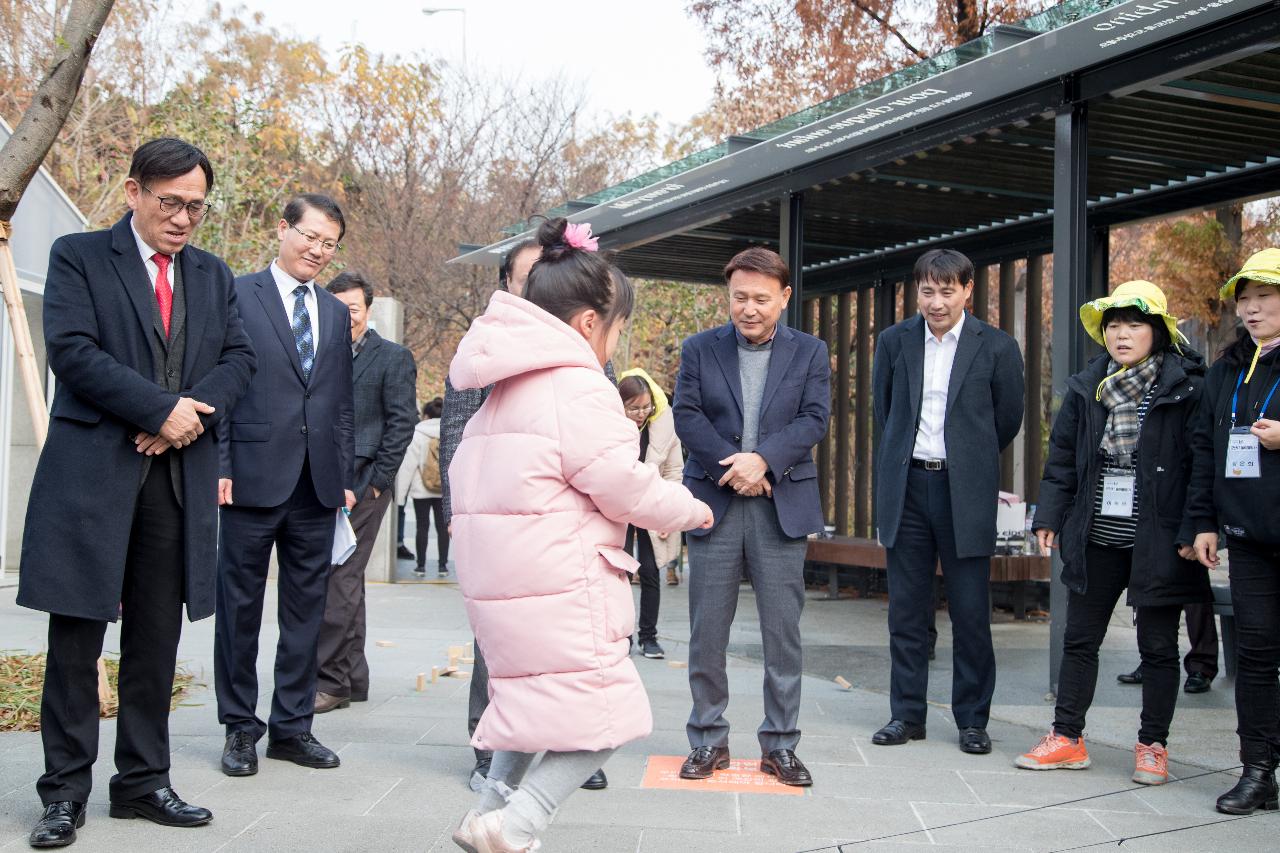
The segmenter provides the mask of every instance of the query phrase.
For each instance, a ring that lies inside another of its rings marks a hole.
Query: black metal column
[[[788,265],[790,272],[792,293],[785,316],[785,323],[793,328],[801,328],[800,315],[805,296],[802,282],[804,232],[803,228],[804,198],[803,192],[793,192],[783,197],[780,206],[780,253]]]
[[[1026,352],[1025,356],[1026,394],[1024,421],[1024,491],[1026,503],[1031,504],[1038,503],[1038,489],[1042,471],[1042,364],[1044,336],[1043,329],[1043,257],[1034,254],[1027,261],[1026,316]]]
[[[1084,335],[1076,319],[1079,306],[1087,300],[1090,246],[1087,222],[1087,108],[1085,104],[1072,104],[1062,109],[1056,117],[1054,160],[1053,287],[1052,389],[1054,415],[1060,409],[1069,377],[1083,366],[1085,358]],[[1050,596],[1051,631],[1050,636],[1050,691],[1056,695],[1063,653],[1068,593],[1061,579],[1062,564],[1060,553],[1054,550]]]

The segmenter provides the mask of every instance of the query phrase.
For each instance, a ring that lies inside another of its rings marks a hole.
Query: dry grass
[[[44,679],[46,655],[42,653],[34,654],[0,652],[0,732],[17,731],[38,731],[40,727],[40,705]],[[100,706],[100,717],[105,719],[115,717],[118,710],[119,657],[107,656],[104,661],[113,698]],[[195,677],[180,666],[175,674],[172,691],[171,710],[177,707],[186,695]]]

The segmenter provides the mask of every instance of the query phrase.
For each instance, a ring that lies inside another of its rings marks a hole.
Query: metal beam
[[[832,516],[831,487],[831,450],[833,434],[833,423],[829,418],[827,431],[818,447],[818,460],[820,495],[824,521],[829,524]],[[829,359],[832,341],[832,304],[834,297],[825,295],[819,297],[818,334],[826,345]]]
[[[786,262],[790,271],[792,293],[787,308],[785,322],[794,329],[799,327],[800,313],[805,295],[803,285],[804,229],[804,192],[792,192],[783,198],[780,206],[779,229],[779,253]]]
[[[1024,443],[1024,493],[1026,502],[1030,505],[1038,502],[1038,494],[1042,465],[1042,380],[1044,337],[1043,320],[1043,257],[1038,254],[1027,257],[1026,317],[1027,337],[1025,351],[1026,400],[1023,425]]]
[[[834,523],[837,535],[849,535],[850,436],[849,432],[851,300],[851,293],[845,292],[838,295],[836,324],[837,358],[834,413],[835,431],[835,493],[834,497],[835,517]]]
[[[1011,336],[1015,336],[1016,267],[1012,259],[999,264],[998,279],[999,283],[998,304],[1000,329]],[[1011,442],[1001,453],[1001,488],[1006,491],[1013,492],[1015,488],[1015,445]]]
[[[984,322],[988,321],[989,307],[989,270],[986,265],[975,266],[974,286],[972,294],[973,315]]]
[[[969,184],[950,181],[888,174],[876,171],[865,176],[869,182],[889,181],[911,185],[965,192],[1024,199],[1050,203],[1053,197],[1048,194],[1023,191],[987,186]]]
[[[855,384],[854,459],[854,535],[864,537],[868,535],[870,518],[870,468],[868,464],[871,384],[872,310],[872,287],[864,286],[857,289],[856,315]]]
[[[1059,113],[1055,121],[1053,252],[1053,304],[1055,321],[1053,331],[1052,367],[1053,413],[1057,413],[1067,392],[1067,379],[1084,366],[1085,352],[1080,325],[1074,321],[1079,306],[1087,301],[1089,266],[1089,237],[1087,225],[1087,108],[1085,104],[1073,104]],[[1050,594],[1050,691],[1056,694],[1062,659],[1067,611],[1068,592],[1061,579],[1062,565],[1060,552],[1054,551]]]

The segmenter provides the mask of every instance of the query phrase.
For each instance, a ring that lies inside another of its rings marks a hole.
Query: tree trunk
[[[1230,271],[1223,270],[1226,276],[1233,275],[1243,260],[1241,256],[1243,239],[1243,204],[1233,204],[1216,208],[1214,212],[1216,220],[1223,227],[1223,235],[1229,245],[1228,258]],[[1236,338],[1237,326],[1234,301],[1230,300],[1219,300],[1219,313],[1216,325],[1206,329],[1206,359],[1211,362],[1218,352]]]
[[[9,222],[24,191],[58,135],[74,103],[95,42],[114,4],[114,0],[73,0],[62,29],[55,39],[54,55],[32,101],[12,135],[0,151],[0,222]]]

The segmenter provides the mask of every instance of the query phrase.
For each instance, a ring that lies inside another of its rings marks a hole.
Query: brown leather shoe
[[[786,785],[802,787],[813,785],[813,781],[810,772],[791,749],[775,749],[762,756],[760,763],[760,770],[765,773],[776,776],[780,782]]]
[[[350,697],[342,697],[331,695],[319,690],[316,695],[315,702],[314,713],[319,714],[326,713],[338,709],[344,709],[349,707],[351,703]]]
[[[667,568],[666,579],[666,584],[669,586],[678,586],[680,582],[676,569],[673,565]]]
[[[711,777],[716,770],[728,769],[730,762],[730,754],[727,746],[716,747],[702,746],[693,750],[680,769],[680,777],[686,779],[703,779]]]

